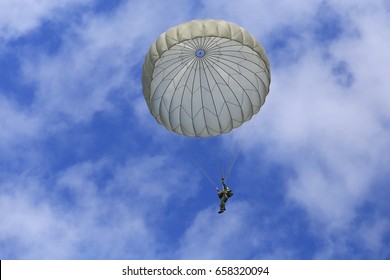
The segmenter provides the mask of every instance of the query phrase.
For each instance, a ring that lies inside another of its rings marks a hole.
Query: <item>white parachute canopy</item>
[[[171,28],[160,36],[151,47],[145,58],[142,75],[143,93],[150,111],[157,121],[168,129],[178,134],[195,137],[204,137],[220,135],[240,126],[260,110],[269,91],[270,81],[270,65],[264,49],[255,38],[242,28],[232,23],[220,20],[193,20]]]

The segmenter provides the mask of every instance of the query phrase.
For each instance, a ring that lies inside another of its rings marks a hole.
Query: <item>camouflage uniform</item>
[[[222,178],[222,182],[223,188],[224,189],[220,190],[217,188],[218,196],[220,200],[220,209],[218,213],[223,213],[226,209],[225,205],[228,199],[233,195],[232,191],[228,188],[224,181],[224,178]]]

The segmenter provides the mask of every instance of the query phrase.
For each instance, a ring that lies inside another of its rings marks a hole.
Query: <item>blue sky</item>
[[[61,0],[57,1],[1,0],[0,8],[0,259],[390,259],[390,192],[388,176],[390,172],[390,103],[388,69],[390,62],[390,1],[314,0],[281,1],[277,0],[251,1],[125,1]],[[173,134],[157,124],[147,109],[141,89],[141,69],[146,52],[158,36],[172,26],[197,18],[225,19],[244,27],[262,43],[270,59],[272,79],[270,92],[262,109],[248,124],[230,134],[212,139],[190,139]],[[217,215],[219,202],[213,184],[202,174],[201,165],[217,185],[219,179],[218,168],[224,167],[229,158],[238,155],[228,181],[235,194],[223,215]]]

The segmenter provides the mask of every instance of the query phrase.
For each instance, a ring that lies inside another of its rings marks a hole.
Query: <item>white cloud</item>
[[[25,174],[20,174],[11,180],[2,182],[2,193],[0,197],[0,202],[2,226],[0,234],[4,250],[2,253],[2,258],[21,258],[22,254],[24,258],[46,258],[50,255],[54,258],[59,258],[66,257],[71,249],[69,245],[69,240],[75,238],[70,230],[64,222],[63,218],[56,216],[53,212],[50,204],[48,204],[48,194],[41,188],[40,183],[34,176],[29,176]]]
[[[384,240],[388,235],[390,231],[390,224],[389,220],[384,217],[375,217],[374,215],[374,219],[366,222],[358,228],[357,233],[360,242],[364,245],[366,250],[378,256],[377,258],[384,259],[388,259],[388,252],[389,246],[386,246],[386,241]]]
[[[216,259],[225,258],[230,259],[243,258],[247,257],[245,252],[248,252],[248,247],[252,247],[256,240],[261,239],[261,233],[257,233],[255,238],[247,228],[249,221],[246,214],[250,211],[248,203],[235,201],[227,205],[228,211],[222,215],[216,214],[216,208],[214,212],[209,208],[204,209],[198,213],[186,231],[180,243],[181,244],[176,257],[182,259]],[[234,204],[233,208],[231,204]]]
[[[370,110],[380,123],[388,125],[387,121],[390,113],[387,109],[390,105],[390,100],[387,89],[389,88],[390,84],[386,74],[386,68],[390,60],[390,54],[386,51],[390,40],[390,32],[382,27],[390,24],[388,13],[383,7],[378,7],[370,12],[359,11],[354,14],[354,22],[359,33],[359,37],[354,39],[340,41],[332,47],[332,52],[337,59],[343,59],[347,62],[356,79],[356,89],[365,109]]]
[[[305,1],[275,1],[269,0],[260,2],[253,0],[242,1],[204,1],[204,7],[201,12],[202,16],[223,19],[234,22],[242,26],[252,33],[258,36],[260,41],[266,40],[263,37],[280,25],[287,26],[294,24],[307,22],[307,20],[312,18],[318,6],[322,1],[318,0],[309,2]]]
[[[58,1],[42,0],[19,0],[15,1],[9,0],[4,0],[0,2],[0,37],[7,39],[22,35],[31,30],[36,28],[41,24],[42,20],[53,19],[57,17],[61,17],[61,13],[67,12],[67,9],[74,7],[74,5],[88,4],[89,0],[62,0]]]
[[[39,118],[31,114],[31,111],[20,106],[14,102],[0,95],[0,122],[1,126],[0,135],[0,149],[4,155],[12,152],[12,148],[16,145],[36,138],[42,129],[42,120]]]
[[[157,258],[161,246],[156,242],[163,237],[158,236],[158,228],[163,223],[165,210],[170,203],[175,203],[176,207],[184,207],[187,202],[197,194],[197,180],[187,180],[182,170],[177,168],[173,160],[156,156],[140,158],[136,160],[130,159],[123,164],[107,159],[91,162],[77,163],[48,180],[39,172],[33,175],[28,173],[16,175],[3,180],[0,201],[2,227],[0,239],[7,242],[1,258],[21,258],[26,259],[47,258],[59,259],[77,258],[128,259]],[[164,170],[160,169],[163,164],[173,167]]]

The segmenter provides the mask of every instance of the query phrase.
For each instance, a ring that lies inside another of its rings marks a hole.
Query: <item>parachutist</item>
[[[224,212],[226,209],[225,205],[226,205],[227,200],[232,196],[233,196],[233,193],[225,183],[224,178],[222,178],[222,183],[223,189],[219,190],[221,189],[216,188],[217,190],[218,196],[220,199],[220,209],[218,213],[220,214]]]

